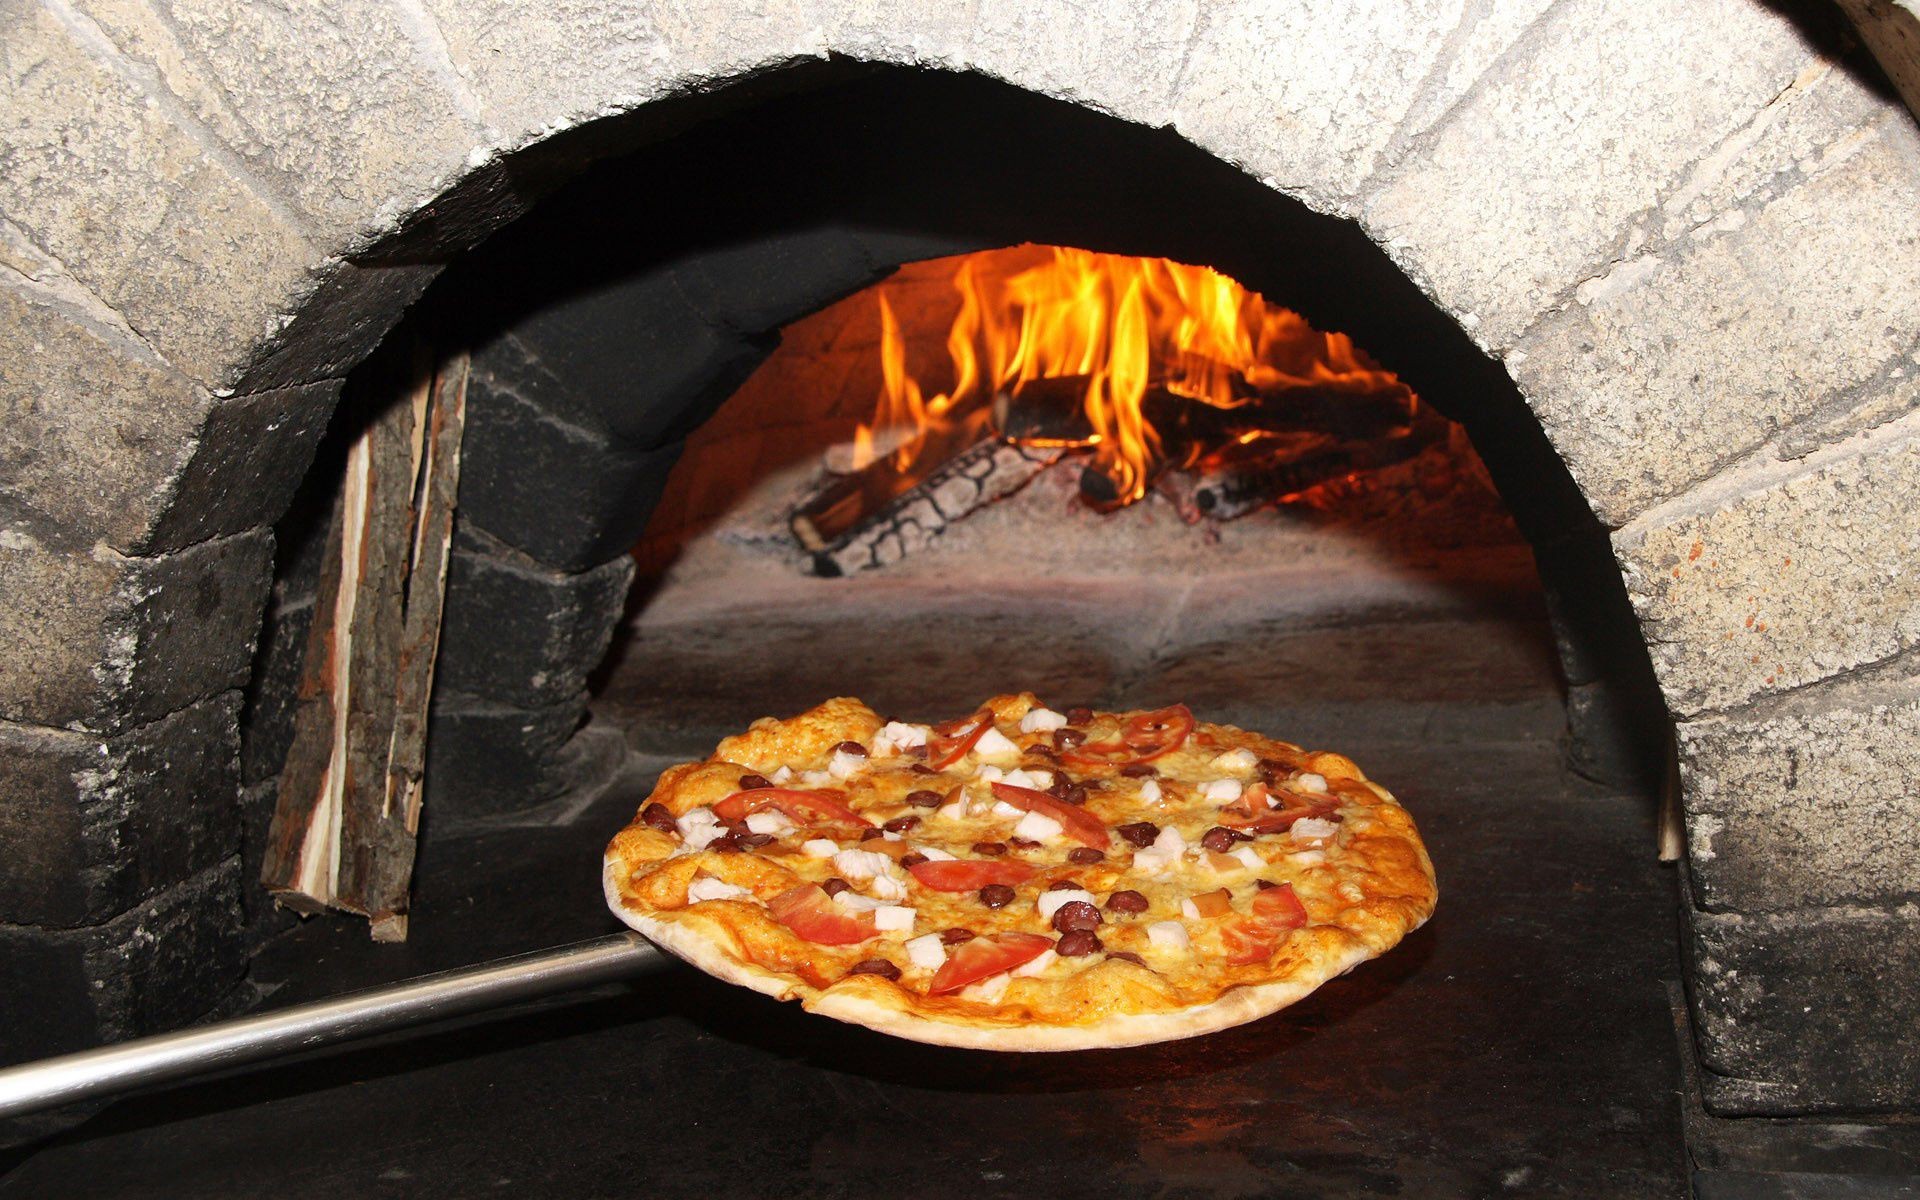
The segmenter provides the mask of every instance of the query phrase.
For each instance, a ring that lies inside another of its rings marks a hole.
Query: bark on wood
[[[464,418],[466,361],[453,361],[438,381],[423,356],[403,401],[389,406],[351,447],[316,620],[303,676],[294,743],[283,773],[262,879],[282,903],[302,911],[338,908],[367,915],[379,940],[402,940],[417,830],[426,717],[440,620]]]

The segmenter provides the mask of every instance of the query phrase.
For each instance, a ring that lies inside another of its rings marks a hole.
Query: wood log
[[[402,940],[417,831],[426,719],[447,569],[465,405],[466,362],[457,358],[438,378],[422,355],[399,403],[389,404],[350,447],[298,699],[293,745],[283,770],[261,879],[281,903],[305,913],[337,908],[368,915],[376,940]]]
[[[925,546],[967,515],[1019,490],[1059,457],[1061,451],[1021,446],[990,436],[942,462],[931,474],[881,506],[833,542],[812,549],[813,570],[822,576],[839,576],[887,565]]]

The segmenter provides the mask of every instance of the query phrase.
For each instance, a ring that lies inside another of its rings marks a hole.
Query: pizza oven
[[[783,11],[427,4],[338,13],[25,10],[7,20],[16,121],[0,238],[10,421],[0,431],[0,825],[11,853],[0,867],[0,1063],[20,1061],[607,933],[595,864],[660,772],[757,718],[855,694],[890,716],[940,721],[1006,690],[1113,710],[1167,705],[1353,757],[1414,813],[1439,869],[1439,913],[1399,948],[1272,1018],[1209,1038],[1136,1049],[1009,1057],[892,1042],[682,971],[518,1005],[421,1034],[4,1125],[0,1195],[104,1194],[396,1188],[861,1195],[914,1177],[916,1194],[1681,1194],[1919,1175],[1916,621],[1920,166],[1911,59],[1875,59],[1915,29],[1905,8],[1688,1],[1632,13],[1583,0],[1425,14],[1382,3],[1320,14],[1256,4]]]

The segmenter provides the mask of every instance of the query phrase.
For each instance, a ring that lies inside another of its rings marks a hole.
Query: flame
[[[961,303],[946,336],[950,388],[930,396],[908,367],[906,342],[883,288],[879,294],[882,390],[872,419],[855,433],[855,463],[862,466],[891,449],[894,466],[904,472],[935,447],[951,446],[955,435],[978,436],[995,396],[1045,378],[1076,381],[1094,463],[1112,480],[1121,504],[1143,497],[1156,474],[1167,465],[1190,465],[1204,451],[1185,445],[1178,462],[1146,410],[1153,391],[1229,411],[1255,403],[1262,395],[1300,386],[1359,392],[1406,388],[1363,357],[1344,334],[1316,332],[1299,314],[1270,304],[1229,278],[1205,267],[1062,247],[1042,248],[1043,260],[1030,266],[1037,247],[963,255],[952,279]],[[1229,435],[1228,441],[1244,447],[1262,435],[1253,429]]]

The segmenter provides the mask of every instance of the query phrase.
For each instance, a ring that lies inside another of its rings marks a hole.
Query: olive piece
[[[1091,865],[1103,861],[1105,856],[1103,852],[1093,847],[1076,847],[1068,852],[1067,857],[1068,861],[1077,865]]]
[[[821,886],[823,891],[830,897],[849,890],[851,885],[846,881],[838,877],[830,877]]]
[[[741,776],[738,781],[739,788],[743,790],[752,790],[769,788],[774,786],[770,780],[764,776],[752,772]]]
[[[952,927],[941,932],[940,939],[943,945],[952,945],[961,944],[971,940],[977,936],[973,930],[963,927]]]
[[[1057,908],[1050,923],[1055,930],[1064,933],[1097,928],[1104,921],[1099,910],[1086,901],[1072,901]]]
[[[1055,944],[1054,949],[1059,956],[1070,958],[1090,955],[1103,949],[1103,944],[1097,935],[1087,930],[1076,930],[1062,935]]]
[[[1118,826],[1115,831],[1130,844],[1138,848],[1144,848],[1153,844],[1160,832],[1160,828],[1152,822],[1141,821]]]
[[[867,747],[857,741],[843,741],[833,747],[834,752],[854,757],[866,758],[869,754]]]
[[[1065,715],[1068,726],[1084,726],[1091,723],[1094,715],[1090,708],[1083,706],[1076,706],[1068,709]]]
[[[1120,768],[1119,775],[1130,778],[1144,778],[1157,776],[1158,772],[1156,767],[1148,763],[1130,763]],[[1109,957],[1116,957],[1119,955],[1109,955]]]
[[[866,960],[856,964],[849,970],[849,975],[872,974],[893,981],[900,979],[901,971],[897,966],[887,960],[875,958]]]
[[[909,868],[930,861],[926,855],[918,852],[909,852],[899,860],[902,868]]]
[[[678,831],[676,819],[664,805],[657,803],[649,803],[641,810],[640,817],[643,823],[662,832],[673,833]]]
[[[924,808],[936,808],[942,803],[943,798],[941,794],[934,791],[921,789],[910,792],[905,798],[906,803],[913,807]]]
[[[1145,912],[1149,906],[1147,898],[1139,891],[1129,889],[1111,893],[1106,903],[1107,909],[1118,913],[1135,914]]]
[[[920,817],[908,814],[892,819],[883,824],[882,829],[887,832],[902,833],[908,832],[919,824]]]
[[[990,884],[981,888],[978,893],[979,900],[987,907],[996,909],[1003,907],[1014,899],[1015,893],[1011,887],[1003,884]]]
[[[971,852],[977,855],[989,857],[1004,855],[1008,848],[1005,843],[989,841],[975,842],[971,848]]]

